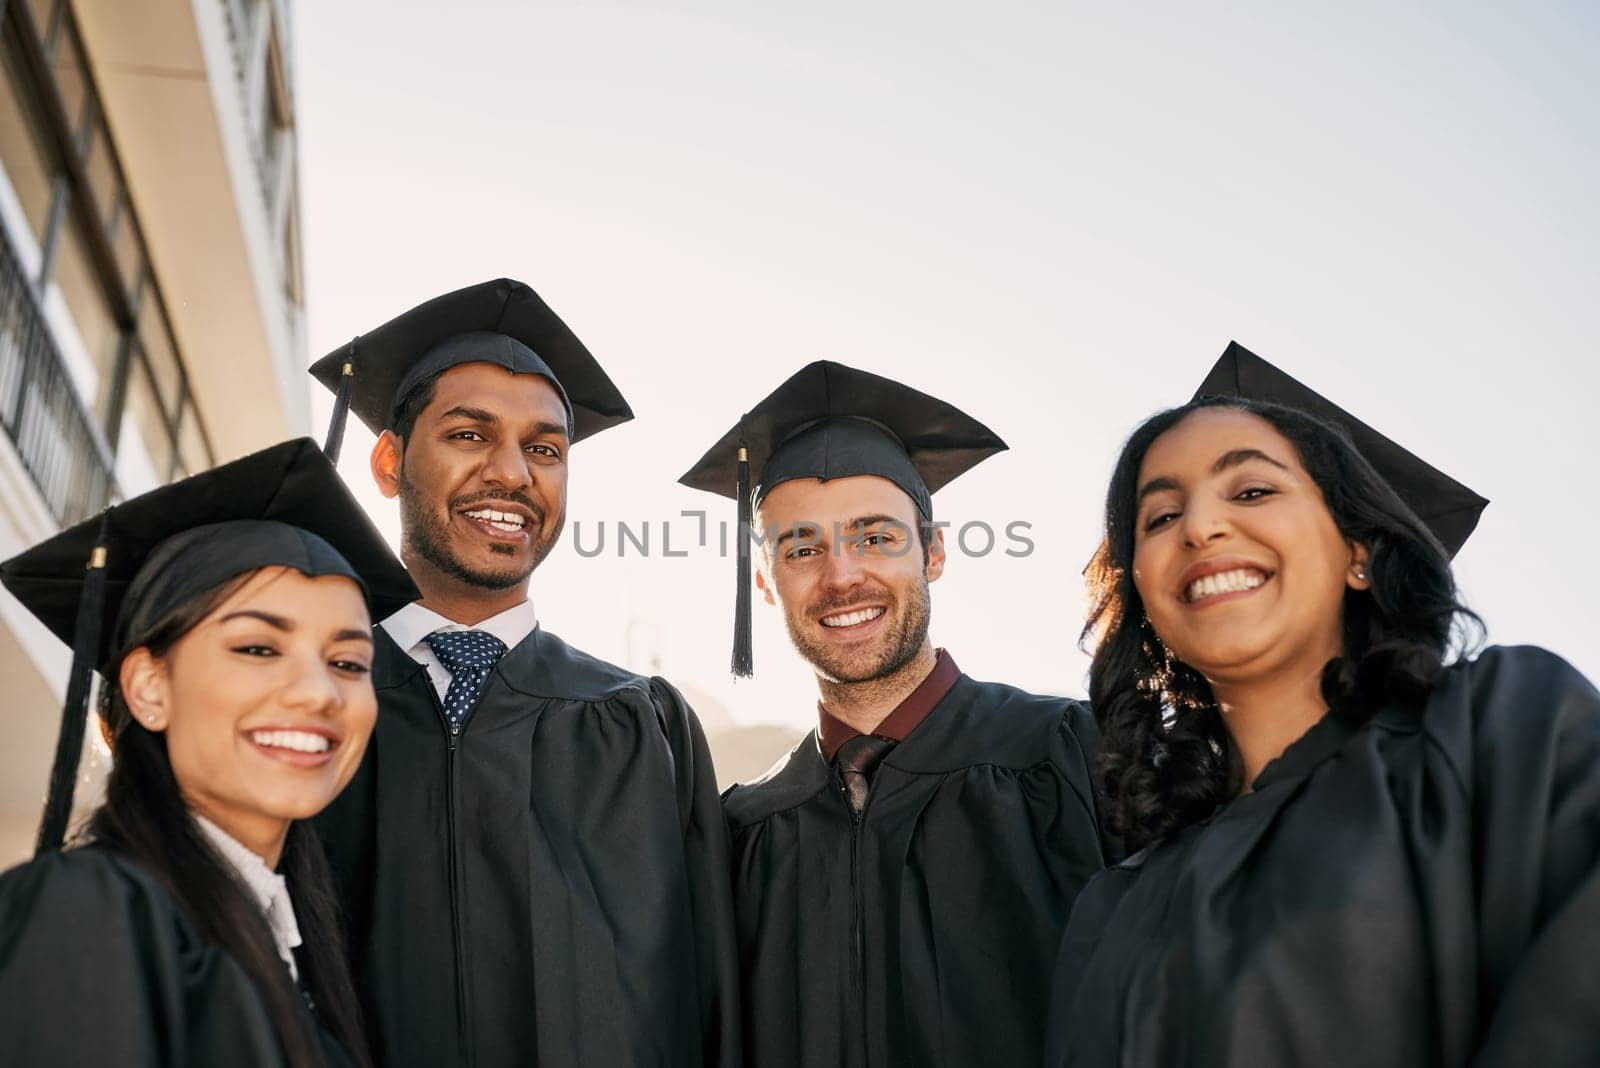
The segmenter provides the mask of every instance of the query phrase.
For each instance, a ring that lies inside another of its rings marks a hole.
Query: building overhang
[[[73,5],[151,259],[216,458],[221,462],[308,430],[309,391],[306,382],[302,312],[286,293],[275,211],[264,191],[253,153],[245,82],[224,4],[199,0],[78,0]]]

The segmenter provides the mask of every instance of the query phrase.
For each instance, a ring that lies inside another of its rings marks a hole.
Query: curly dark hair
[[[1368,547],[1369,590],[1346,589],[1343,607],[1343,655],[1328,662],[1321,680],[1322,694],[1336,714],[1361,722],[1391,703],[1421,708],[1455,640],[1465,647],[1482,624],[1459,600],[1447,553],[1428,529],[1339,429],[1296,409],[1235,397],[1206,397],[1152,416],[1130,435],[1114,468],[1106,499],[1104,538],[1086,572],[1093,607],[1079,642],[1093,653],[1088,690],[1103,735],[1098,764],[1110,827],[1131,853],[1207,816],[1242,789],[1242,767],[1207,682],[1196,670],[1172,656],[1151,626],[1132,576],[1139,471],[1150,444],[1196,410],[1226,406],[1266,420],[1293,445],[1343,537]]]

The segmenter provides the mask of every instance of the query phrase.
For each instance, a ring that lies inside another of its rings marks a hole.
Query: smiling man
[[[531,576],[556,542],[564,523],[570,447],[578,440],[631,418],[627,404],[579,340],[528,286],[503,279],[447,294],[407,312],[312,367],[379,436],[370,463],[381,492],[400,501],[403,558],[423,597],[379,623],[373,677],[381,712],[370,750],[352,785],[320,822],[350,924],[353,959],[377,1056],[387,1065],[691,1065],[731,1063],[738,1058],[736,978],[726,836],[705,738],[692,711],[672,685],[603,663],[568,646],[538,624],[529,593]],[[329,447],[336,449],[343,412],[337,410]]]
[[[1033,1064],[1042,1056],[1046,1006],[1060,933],[1077,890],[1104,861],[1089,771],[1096,729],[1085,705],[969,678],[930,639],[930,585],[947,567],[944,538],[933,526],[931,493],[1005,446],[992,432],[951,405],[881,377],[828,361],[803,368],[747,414],[681,481],[740,501],[741,520],[757,514],[763,549],[755,584],[767,602],[780,607],[792,642],[816,674],[818,728],[760,781],[730,789],[723,802],[732,833],[747,1064],[811,1066]],[[735,669],[749,669],[748,618],[736,625]],[[748,613],[746,578],[741,575],[740,613]]]

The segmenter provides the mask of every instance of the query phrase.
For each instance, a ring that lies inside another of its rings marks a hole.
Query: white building
[[[113,502],[308,429],[288,0],[0,0],[0,559]],[[70,653],[9,596],[0,592],[0,732],[0,869],[28,856],[42,804]],[[89,760],[84,772],[91,779],[105,762]]]

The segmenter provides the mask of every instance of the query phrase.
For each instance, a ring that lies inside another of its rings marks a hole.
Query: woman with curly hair
[[[1541,648],[1496,648],[1453,660],[1478,621],[1460,605],[1445,548],[1421,518],[1447,479],[1243,350],[1229,352],[1299,408],[1238,396],[1208,396],[1150,418],[1131,435],[1117,463],[1107,497],[1105,539],[1089,572],[1096,605],[1084,637],[1094,645],[1089,692],[1104,736],[1100,762],[1108,819],[1132,856],[1097,876],[1079,896],[1059,954],[1049,1065],[1600,1064],[1600,695],[1573,667]],[[1305,412],[1337,413],[1339,426]]]

